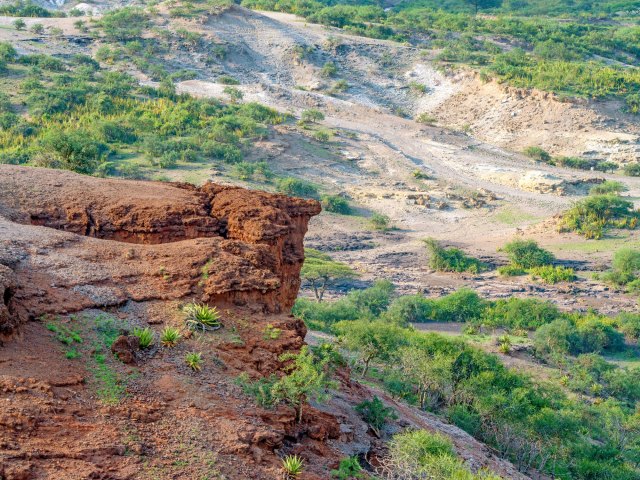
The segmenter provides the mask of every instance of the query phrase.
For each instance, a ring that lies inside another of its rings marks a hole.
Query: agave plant
[[[161,333],[161,342],[163,346],[171,348],[176,346],[181,337],[180,332],[175,328],[166,326]]]
[[[202,369],[202,353],[198,352],[188,352],[185,356],[185,362],[192,370],[197,372]]]
[[[221,326],[220,315],[216,307],[211,307],[205,304],[189,303],[182,309],[186,316],[185,322],[188,328],[192,330],[202,330],[203,332],[209,330],[218,330]]]
[[[134,336],[138,337],[140,349],[145,349],[149,347],[153,342],[154,337],[153,330],[149,328],[143,328],[135,327],[132,332]]]
[[[300,476],[303,470],[303,459],[295,455],[288,455],[282,459],[282,468],[285,474],[285,478],[288,480],[291,479],[295,479]]]

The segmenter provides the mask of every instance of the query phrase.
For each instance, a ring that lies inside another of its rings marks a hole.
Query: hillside
[[[388,3],[245,0],[151,2],[0,2],[0,78],[0,404],[0,479],[386,479],[496,480],[501,479],[638,480],[640,373],[640,253],[637,228],[640,217],[640,125],[637,112],[639,27],[632,2],[475,2],[418,0]]]

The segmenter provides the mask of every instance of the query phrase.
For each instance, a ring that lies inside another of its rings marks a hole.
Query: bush
[[[402,296],[394,300],[385,314],[385,318],[401,325],[406,325],[412,323],[420,323],[432,320],[434,309],[434,300],[427,298],[420,294],[408,295]]]
[[[640,176],[640,162],[636,162],[627,164],[623,167],[623,171],[626,175],[635,177]]]
[[[497,270],[500,275],[508,277],[525,275],[527,272],[520,267],[509,264],[510,265],[500,266]]]
[[[381,431],[389,420],[397,419],[396,411],[390,407],[386,407],[382,401],[375,395],[372,400],[366,400],[355,406],[355,409],[369,425],[379,439],[381,435]]]
[[[466,288],[461,288],[455,292],[440,298],[433,301],[433,305],[432,320],[446,322],[467,322],[479,319],[482,315],[487,306],[487,302],[483,299],[473,290]]]
[[[592,187],[589,192],[590,195],[595,195],[618,194],[627,191],[627,187],[620,182],[608,180]]]
[[[331,470],[331,477],[340,480],[350,480],[364,478],[363,470],[358,459],[355,455],[354,457],[348,457],[340,460],[338,470]]]
[[[542,248],[533,240],[515,240],[506,244],[502,249],[508,256],[513,266],[525,269],[533,268],[551,264],[555,259],[552,253]]]
[[[348,201],[344,198],[338,195],[323,195],[321,198],[321,202],[322,206],[326,211],[339,214],[345,215],[349,215],[353,212]]]
[[[573,231],[581,234],[590,239],[600,239],[608,227],[636,229],[638,218],[638,214],[634,209],[633,203],[614,195],[594,195],[578,202],[563,215],[560,226],[561,231]]]
[[[536,267],[529,270],[529,273],[535,278],[539,277],[544,283],[551,284],[555,284],[559,282],[569,282],[575,280],[576,276],[574,270],[571,268],[558,266],[544,265],[546,266]]]
[[[318,198],[318,190],[317,186],[310,182],[304,180],[291,177],[286,177],[278,180],[276,186],[278,192],[286,195],[307,198]]]
[[[541,148],[536,146],[530,146],[525,149],[523,153],[527,156],[537,161],[545,162],[546,163],[551,161],[551,155],[547,152]]]
[[[305,123],[316,123],[320,121],[324,120],[325,116],[320,110],[316,109],[309,109],[303,111],[301,115],[301,121]]]
[[[622,312],[616,317],[616,321],[620,324],[620,328],[623,333],[632,339],[636,340],[640,340],[640,314],[636,314],[628,312]]]
[[[104,143],[98,141],[85,131],[75,130],[67,132],[55,129],[46,131],[41,137],[40,146],[43,153],[38,162],[42,166],[53,168],[62,168],[85,174],[91,174],[98,168],[99,164],[105,160],[108,148]]]
[[[434,239],[426,239],[425,243],[429,252],[429,267],[437,271],[448,272],[465,272],[478,273],[485,268],[484,264],[479,260],[464,254],[462,250],[455,248],[444,248]]]
[[[337,73],[337,68],[333,62],[328,62],[323,65],[323,66],[320,72],[320,75],[325,78],[327,78],[334,77]]]
[[[11,23],[13,24],[13,25],[16,30],[22,30],[26,29],[26,23],[21,19],[17,19]]]
[[[319,130],[313,133],[313,138],[317,141],[321,143],[325,143],[329,141],[330,140],[332,136],[330,131],[326,130]]]
[[[556,305],[552,302],[531,298],[526,299],[513,297],[507,300],[503,299],[496,300],[484,313],[481,319],[482,323],[488,326],[495,327],[502,327],[510,329],[535,329],[541,326],[549,323],[559,318],[561,314]]]
[[[227,75],[223,75],[217,78],[217,82],[224,85],[239,85],[240,81],[233,77]]]
[[[383,214],[375,213],[369,218],[369,226],[374,230],[383,231],[387,231],[390,227],[389,228],[390,221],[389,217]]]

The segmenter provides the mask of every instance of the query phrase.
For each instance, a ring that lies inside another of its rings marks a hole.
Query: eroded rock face
[[[285,311],[293,305],[300,284],[299,273],[304,258],[303,239],[310,217],[320,212],[318,202],[209,183],[200,188],[189,185],[93,178],[63,171],[2,165],[0,169],[0,269],[0,292],[10,289],[15,309],[10,319],[8,305],[0,303],[0,328],[11,329],[17,316],[23,320],[43,314],[122,304],[128,300],[174,299],[193,295],[212,303],[259,304],[269,313]]]

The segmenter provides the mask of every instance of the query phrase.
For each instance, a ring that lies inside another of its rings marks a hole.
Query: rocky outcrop
[[[255,304],[272,313],[286,311],[293,304],[300,284],[299,273],[304,258],[303,239],[310,217],[320,212],[318,202],[206,183],[201,189],[190,185],[92,178],[63,171],[2,165],[0,169],[0,266],[0,286],[5,292],[5,303],[0,310],[0,323],[6,331],[16,322],[15,315],[23,320],[44,314],[77,311],[85,308],[118,305],[130,300],[176,299],[191,296],[210,303]],[[9,320],[8,298],[13,298],[13,320]]]

